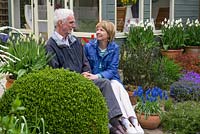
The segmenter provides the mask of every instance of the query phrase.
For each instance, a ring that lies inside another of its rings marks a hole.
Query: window
[[[76,27],[74,31],[77,32],[93,32],[95,31],[95,27],[97,23],[99,20],[99,0],[74,0],[73,6],[73,10],[75,14],[76,23]]]

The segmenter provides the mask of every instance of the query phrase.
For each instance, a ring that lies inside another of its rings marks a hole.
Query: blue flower
[[[167,92],[165,91],[161,91],[163,90],[157,87],[150,88],[145,90],[140,86],[139,86],[137,90],[136,90],[134,95],[137,96],[138,96],[139,100],[136,105],[135,109],[140,113],[144,113],[146,117],[147,116],[151,114],[160,114],[162,111],[160,104],[162,99],[165,98],[166,101],[168,99]]]

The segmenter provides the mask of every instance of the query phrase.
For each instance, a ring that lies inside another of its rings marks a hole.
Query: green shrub
[[[135,27],[131,26],[128,34],[127,33],[126,44],[121,47],[122,51],[121,49],[120,67],[123,71],[124,80],[124,84],[130,84],[134,85],[139,86],[139,85],[145,88],[152,87],[153,82],[151,72],[152,72],[152,68],[151,68],[158,56],[158,53],[160,50],[158,42],[155,41],[155,37],[153,33],[153,28],[151,27],[152,25],[147,21],[143,24],[142,22],[140,25],[136,26]]]
[[[169,111],[165,113],[162,119],[162,126],[163,130],[164,130],[171,133],[182,134],[195,134],[199,132],[200,132],[200,120],[199,122],[200,116],[200,103],[192,101],[185,101],[187,102],[179,103],[175,104]]]
[[[157,59],[157,60],[154,64],[152,68],[152,74],[154,77],[153,76],[154,81],[154,85],[155,85],[163,89],[168,90],[170,89],[170,86],[173,82],[178,80],[181,76],[181,70],[182,68],[172,60],[169,59],[165,57],[161,57],[163,58]]]
[[[44,118],[46,131],[50,133],[65,134],[65,133],[70,134],[98,134],[104,134],[108,133],[108,119],[107,112],[108,112],[105,101],[99,89],[90,81],[85,78],[79,74],[62,69],[55,69],[45,68],[45,69],[33,73],[27,74],[15,81],[13,85],[10,89],[6,91],[0,100],[1,115],[6,115],[8,112],[11,104],[18,94],[20,100],[22,101],[22,105],[26,107],[26,111],[21,111],[16,114],[20,115],[24,115],[28,123],[28,126],[32,126],[36,125],[32,121],[36,118],[36,110],[37,112],[37,118]]]

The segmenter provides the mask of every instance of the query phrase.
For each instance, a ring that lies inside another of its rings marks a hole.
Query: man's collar
[[[67,39],[69,40],[64,39],[63,41],[63,36],[59,34],[59,33],[55,31],[52,36],[52,37],[55,41],[58,46],[61,47],[65,47],[69,46],[75,42],[76,40],[76,38],[70,34],[67,36]]]

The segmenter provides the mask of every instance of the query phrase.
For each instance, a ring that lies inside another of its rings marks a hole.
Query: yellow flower
[[[127,5],[134,4],[138,1],[136,0],[121,0],[121,2],[123,5]]]

